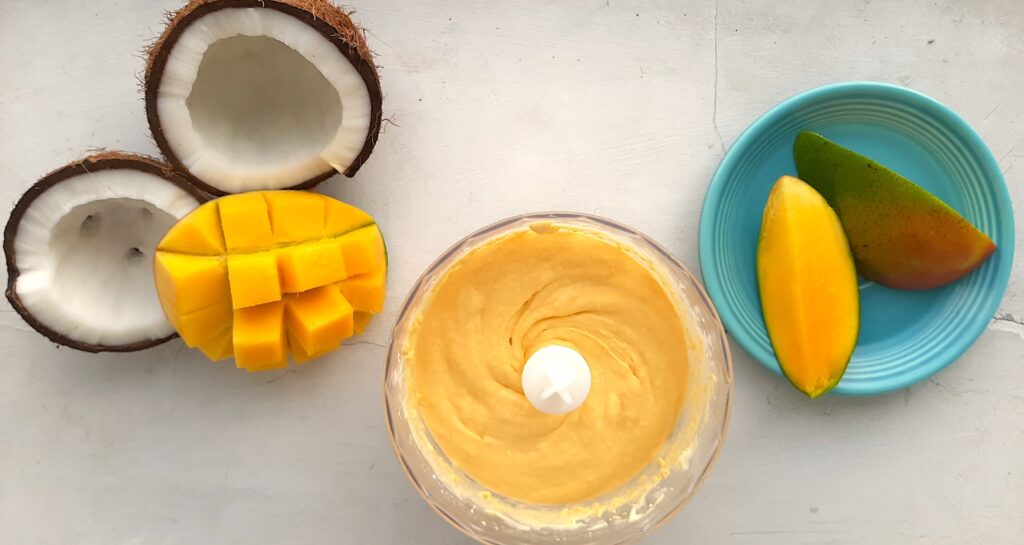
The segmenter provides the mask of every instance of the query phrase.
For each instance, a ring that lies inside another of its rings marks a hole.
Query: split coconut
[[[205,201],[205,196],[169,167],[150,158],[119,152],[103,152],[50,172],[31,187],[16,204],[5,229],[4,242],[8,274],[7,299],[28,324],[54,342],[85,351],[132,351],[150,347],[174,337],[174,330],[163,314],[153,283],[153,256],[158,243],[174,223]]]
[[[144,84],[148,120],[156,143],[169,162],[207,192],[219,195],[253,190],[309,188],[338,172],[352,177],[371,153],[380,128],[382,99],[378,76],[363,35],[344,11],[325,0],[193,0],[169,17],[168,27],[149,50]]]

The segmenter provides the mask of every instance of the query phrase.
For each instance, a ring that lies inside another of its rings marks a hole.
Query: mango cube
[[[301,364],[324,355],[333,351],[333,348],[319,353],[307,353],[300,343],[296,340],[292,334],[287,334],[289,350],[296,364]]]
[[[347,275],[356,275],[370,272],[379,267],[384,267],[385,253],[383,241],[379,229],[374,225],[355,230],[345,235],[340,238]]]
[[[208,341],[230,327],[233,319],[233,312],[231,303],[226,301],[178,317],[175,326],[182,339],[187,346],[194,348]]]
[[[160,244],[160,249],[171,252],[198,255],[205,255],[218,256],[223,254],[226,249],[218,208],[215,202],[208,206],[200,206],[191,212],[182,220],[175,224],[168,232]]]
[[[278,301],[256,306],[234,310],[233,337],[233,349],[237,367],[261,367],[275,365],[286,359],[284,328],[284,301]]]
[[[266,247],[272,239],[272,231],[266,201],[260,193],[242,193],[221,198],[216,201],[219,205],[220,217],[227,250],[231,251]]]
[[[325,236],[334,236],[343,234],[358,228],[370,225],[374,223],[373,218],[368,214],[360,209],[343,202],[334,199],[324,198],[325,202],[325,219],[323,232]]]
[[[333,286],[324,286],[287,298],[285,316],[289,334],[295,338],[306,354],[313,354],[328,351],[338,346],[343,339],[353,335],[353,308]]]
[[[224,258],[176,254],[157,250],[154,260],[154,272],[157,288],[161,298],[174,309],[176,315],[181,316],[217,303],[230,300],[230,291],[226,264]]]
[[[233,352],[233,341],[232,337],[233,333],[230,325],[212,338],[198,345],[197,348],[202,351],[205,356],[212,361],[219,361],[232,356]]]
[[[301,242],[317,239],[323,236],[325,217],[325,200],[321,195],[299,191],[273,191],[264,193],[267,204],[274,242]]]
[[[354,334],[360,334],[364,333],[369,324],[372,320],[373,314],[368,312],[356,311],[354,313]]]
[[[288,364],[287,351],[282,360],[271,364],[255,366],[246,367],[247,372],[251,373],[286,368]]]
[[[278,270],[277,258],[270,251],[252,254],[229,255],[227,260],[232,304],[235,309],[244,308],[280,300],[282,296]]]
[[[280,249],[278,264],[282,291],[288,293],[297,293],[333,283],[345,278],[347,274],[340,241],[334,237]]]
[[[338,283],[338,287],[344,296],[352,305],[357,310],[370,313],[376,313],[382,311],[385,295],[386,275],[384,267],[380,267],[370,272],[350,277]]]

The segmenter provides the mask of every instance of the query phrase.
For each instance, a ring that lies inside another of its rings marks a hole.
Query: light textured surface
[[[383,425],[380,385],[386,331],[406,291],[434,257],[470,230],[512,214],[556,208],[602,214],[652,234],[697,272],[697,226],[702,197],[723,151],[756,116],[794,93],[832,81],[870,79],[907,85],[947,103],[975,127],[999,159],[1018,210],[1024,209],[1024,7],[1018,1],[744,1],[418,2],[373,0],[355,5],[381,65],[388,123],[374,154],[355,180],[333,179],[323,188],[376,214],[389,241],[392,274],[386,312],[363,337],[326,360],[294,371],[253,375],[208,362],[176,341],[145,353],[95,356],[57,348],[30,330],[4,301],[0,308],[0,543],[17,544],[468,543],[421,502],[393,457]],[[707,484],[684,512],[649,538],[649,544],[1024,544],[1024,281],[1019,260],[998,318],[962,360],[930,380],[892,396],[858,399],[830,396],[811,403],[735,347],[736,403],[726,448]],[[175,1],[0,0],[0,199],[3,215],[35,178],[96,146],[154,153],[135,80],[144,65],[137,53],[160,31],[163,11]]]

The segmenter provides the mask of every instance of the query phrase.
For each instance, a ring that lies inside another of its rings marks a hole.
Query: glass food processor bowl
[[[568,544],[632,544],[680,510],[694,494],[713,465],[723,441],[730,413],[733,378],[729,349],[719,317],[704,289],[682,264],[653,240],[630,228],[601,217],[573,213],[539,213],[511,217],[468,235],[439,257],[416,282],[401,309],[390,340],[385,371],[384,396],[388,433],[398,458],[415,487],[434,510],[455,527],[480,542],[499,545]],[[678,348],[688,352],[688,377],[684,399],[673,432],[653,461],[625,485],[598,497],[571,504],[545,505],[522,502],[487,489],[457,467],[439,447],[415,406],[415,387],[401,353],[409,331],[439,279],[466,254],[498,238],[539,224],[562,226],[591,233],[618,244],[645,263],[659,278],[674,301],[687,335],[687,344]]]

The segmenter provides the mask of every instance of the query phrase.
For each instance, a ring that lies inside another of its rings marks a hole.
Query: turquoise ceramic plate
[[[735,143],[724,158],[709,187],[700,219],[700,257],[704,281],[728,332],[756,359],[778,374],[779,370],[761,316],[755,269],[755,255],[762,212],[770,189],[779,175],[796,173],[791,147],[798,131],[811,130],[876,160],[920,184],[959,211],[998,245],[997,251],[978,269],[958,282],[936,289],[923,291],[896,291],[861,279],[861,327],[859,341],[847,371],[835,391],[848,394],[878,394],[909,386],[938,372],[962,354],[984,330],[994,314],[1006,288],[1014,249],[1014,227],[1009,195],[996,161],[978,135],[958,116],[936,100],[903,88],[879,83],[859,82],[830,85],[812,90],[785,101],[756,121]]]

